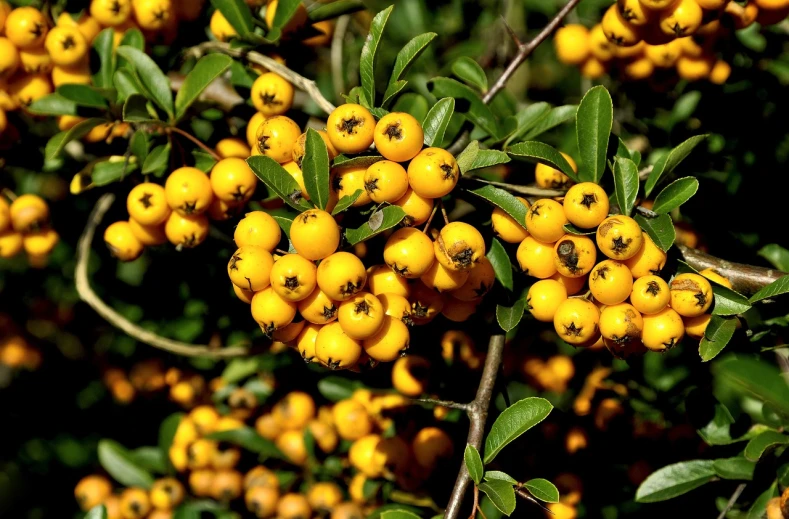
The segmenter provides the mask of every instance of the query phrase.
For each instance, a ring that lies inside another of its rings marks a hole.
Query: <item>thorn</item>
[[[507,31],[517,47],[521,47],[522,43],[517,35],[510,25],[507,22],[503,15],[501,15],[501,18],[504,25]]]

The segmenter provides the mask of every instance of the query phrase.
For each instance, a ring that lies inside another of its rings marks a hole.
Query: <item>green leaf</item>
[[[74,102],[78,106],[102,109],[107,109],[108,105],[107,101],[99,92],[87,85],[77,84],[66,84],[61,86],[57,89],[57,93],[64,98]]]
[[[140,487],[146,489],[150,488],[154,480],[151,474],[134,463],[128,450],[113,440],[105,439],[101,439],[98,445],[98,455],[99,461],[103,468],[118,482],[124,486],[131,487]]]
[[[120,46],[125,46],[132,47],[143,52],[145,49],[145,38],[141,31],[137,27],[133,27],[125,31],[120,43]],[[120,59],[117,64],[117,68],[121,66]]]
[[[302,198],[299,186],[294,178],[289,174],[275,161],[269,157],[265,156],[254,156],[247,159],[247,163],[259,179],[272,191],[291,207],[299,211],[307,210],[312,208],[311,204]]]
[[[129,144],[131,152],[137,159],[137,164],[144,164],[149,152],[149,143],[147,133],[142,130],[136,130],[132,136]]]
[[[650,503],[664,501],[682,495],[711,481],[716,475],[713,466],[714,462],[710,460],[694,460],[677,463],[663,467],[650,475],[641,484],[636,493],[636,501],[642,503]]]
[[[731,435],[730,430],[732,424],[734,424],[734,419],[731,414],[725,406],[719,402],[715,402],[713,418],[710,421],[698,430],[699,436],[709,445],[728,445],[735,442]]]
[[[525,221],[527,210],[526,206],[513,195],[502,189],[489,185],[473,190],[467,191],[474,195],[482,198],[504,211],[516,221],[519,225],[525,229]]]
[[[627,158],[616,157],[613,170],[616,200],[622,214],[629,216],[632,210],[636,200],[639,188],[639,183],[638,168],[632,160]]]
[[[27,108],[29,112],[39,115],[77,115],[77,103],[66,98],[56,92],[42,97],[32,102]]]
[[[143,52],[135,48],[127,46],[121,46],[116,49],[117,54],[125,59],[131,64],[134,69],[142,87],[146,90],[147,97],[160,107],[172,119],[174,116],[174,111],[173,100],[169,80],[162,71],[150,57]]]
[[[241,38],[247,38],[253,31],[254,27],[251,10],[243,0],[211,0],[211,4],[220,12]]]
[[[332,167],[336,168],[357,167],[367,167],[379,161],[384,159],[381,155],[377,154],[348,155],[340,154],[332,161]]]
[[[123,107],[123,120],[127,122],[158,122],[157,118],[150,113],[148,109],[148,101],[146,97],[140,94],[131,94],[126,100]]]
[[[94,39],[91,46],[99,58],[100,66],[98,70],[92,77],[92,84],[97,87],[102,88],[109,88],[113,87],[113,73],[115,69],[114,56],[114,32],[112,28],[105,28]]]
[[[92,183],[96,186],[104,186],[123,179],[127,175],[138,169],[136,164],[123,159],[118,161],[110,160],[101,161],[95,164],[91,172]]]
[[[442,98],[433,106],[427,114],[422,124],[424,133],[424,142],[425,146],[440,146],[444,139],[446,129],[454,112],[455,102],[454,98]]]
[[[708,137],[708,135],[698,135],[690,138],[664,155],[655,163],[651,172],[649,175],[645,184],[645,196],[648,197],[661,178],[665,174],[669,174],[683,161],[698,144]]]
[[[744,457],[753,462],[759,461],[765,453],[778,446],[789,444],[789,436],[776,431],[768,430],[751,439],[747,444],[744,451]]]
[[[412,512],[407,510],[402,509],[400,510],[387,510],[381,513],[381,519],[420,519],[420,516]]]
[[[183,83],[175,98],[175,111],[176,119],[180,119],[186,112],[189,107],[211,83],[228,69],[233,61],[231,57],[221,54],[209,54],[204,56],[196,63],[194,67],[184,79]]]
[[[553,108],[548,112],[540,117],[530,126],[523,130],[523,134],[518,137],[523,140],[531,140],[555,127],[575,119],[577,116],[578,105],[565,105]]]
[[[542,398],[530,397],[518,401],[508,407],[498,416],[486,438],[483,459],[486,464],[491,462],[501,450],[524,433],[544,420],[550,413],[553,407],[549,401]]]
[[[152,174],[157,177],[161,177],[168,170],[171,148],[170,143],[165,143],[167,144],[157,146],[149,153],[144,162],[142,168],[142,174]]]
[[[68,130],[57,134],[50,138],[45,147],[45,160],[54,160],[60,155],[66,145],[73,140],[82,138],[86,135],[95,127],[108,122],[106,119],[98,118],[91,118],[80,122]]]
[[[124,102],[127,98],[134,94],[143,94],[143,89],[139,82],[131,71],[126,69],[115,70],[113,78],[118,95],[118,102],[120,103]]]
[[[290,237],[290,231],[293,221],[292,219],[276,215],[273,215],[273,217],[280,227],[282,231],[289,239]]]
[[[359,66],[363,96],[370,106],[375,106],[375,63],[379,44],[386,24],[394,6],[390,6],[376,15],[373,20],[367,37],[361,52]]]
[[[763,246],[757,254],[766,259],[777,269],[786,272],[789,268],[789,250],[775,243],[774,243]]]
[[[499,139],[499,130],[498,123],[491,109],[483,102],[478,93],[466,85],[450,78],[437,77],[430,80],[433,86],[432,94],[438,98],[451,97],[456,99],[456,105],[455,110],[459,113],[463,113],[469,120],[495,139]],[[457,99],[462,99],[468,103],[461,103],[469,108],[464,112],[458,111]]]
[[[560,495],[556,486],[546,479],[536,478],[525,482],[523,486],[536,498],[544,502],[555,503],[559,502]]]
[[[789,292],[789,276],[783,276],[760,290],[750,298],[750,302],[753,303],[778,296]]]
[[[319,208],[323,210],[327,207],[330,196],[330,182],[329,178],[330,174],[329,159],[327,147],[319,133],[312,128],[308,128],[307,132],[304,158],[303,156],[302,168],[304,184],[311,201]]]
[[[666,252],[672,246],[676,237],[676,232],[670,216],[666,215],[661,215],[655,218],[647,218],[637,213],[634,218],[660,249]]]
[[[544,117],[551,111],[551,106],[545,102],[538,102],[532,104],[516,113],[508,118],[509,122],[505,121],[505,125],[509,130],[509,134],[504,144],[505,149],[514,140],[518,139],[523,140],[522,136],[531,129]]]
[[[713,464],[713,468],[716,474],[723,479],[752,481],[756,465],[755,462],[742,457],[731,457],[733,458],[716,459]]]
[[[549,145],[535,141],[525,141],[513,145],[507,149],[507,153],[515,159],[541,163],[549,166],[562,172],[575,182],[579,182],[580,180],[569,163],[559,151]]]
[[[381,104],[385,107],[388,106],[389,102],[403,90],[408,85],[408,81],[404,80],[400,80],[388,86],[384,94],[384,98]]]
[[[742,314],[751,308],[749,301],[746,297],[728,288],[713,282],[711,282],[714,296],[714,305],[711,311],[712,315],[716,315],[729,316]]]
[[[567,233],[575,235],[586,235],[588,236],[596,234],[596,229],[581,229],[570,223],[563,225],[563,228]]]
[[[711,317],[699,346],[699,353],[703,362],[708,362],[717,356],[730,341],[736,329],[736,319],[732,318],[727,318],[716,315]]]
[[[158,447],[147,446],[140,447],[130,452],[132,460],[140,467],[151,472],[159,474],[163,474],[168,471],[169,463],[167,454],[163,454]]]
[[[509,307],[501,305],[497,305],[496,310],[496,315],[497,321],[504,332],[508,332],[515,328],[520,322],[524,314],[526,306],[526,302],[522,299],[518,299],[513,306]],[[488,461],[486,458],[486,464]]]
[[[278,2],[272,25],[275,28],[281,29],[286,27],[301,6],[301,0],[282,0]]]
[[[457,157],[457,161],[460,172],[463,174],[471,169],[479,153],[479,142],[473,139]]]
[[[752,358],[742,358],[729,357],[717,363],[713,368],[716,375],[730,384],[732,388],[770,405],[783,414],[789,415],[789,386],[783,378],[779,369],[775,365]]]
[[[244,426],[239,428],[235,429],[212,433],[206,437],[217,441],[224,441],[241,447],[248,451],[258,454],[265,457],[270,457],[284,459],[283,455],[273,442],[262,437],[252,427]]]
[[[161,422],[158,433],[158,447],[164,457],[169,467],[170,465],[169,454],[169,450],[172,445],[175,434],[178,427],[185,414],[178,412],[170,415]]]
[[[484,474],[484,480],[499,480],[507,482],[513,484],[513,485],[518,484],[518,481],[510,476],[510,475],[500,471],[486,471]]]
[[[655,198],[652,211],[659,214],[665,214],[680,206],[689,200],[697,192],[699,185],[698,179],[691,177],[684,177],[674,181],[664,188]]]
[[[487,91],[488,85],[487,77],[485,72],[479,64],[468,56],[461,56],[451,63],[451,69],[453,74],[468,84],[477,87],[483,92]]]
[[[194,160],[194,167],[200,170],[205,173],[209,173],[218,161],[211,155],[206,152],[199,149],[193,149],[191,153]]]
[[[515,493],[512,484],[499,480],[489,480],[479,485],[479,490],[486,494],[493,504],[504,514],[508,516],[515,510],[516,503]]]
[[[511,291],[513,288],[513,278],[511,261],[506,251],[498,239],[492,237],[491,246],[486,256],[491,263],[495,273],[496,278],[502,286]]]
[[[90,509],[85,515],[84,519],[108,519],[107,511],[105,505],[101,504]]]
[[[313,4],[313,8],[308,11],[310,21],[314,23],[320,21],[333,19],[345,14],[349,14],[366,9],[362,0],[338,0],[325,4]]]
[[[358,189],[350,195],[347,195],[338,200],[338,201],[331,213],[332,215],[336,215],[346,210],[352,206],[361,195],[364,191],[362,189]]]
[[[406,82],[401,79],[413,63],[427,47],[438,34],[430,32],[416,36],[403,46],[398,53],[393,66],[392,72],[384,97],[384,105],[398,92],[405,87]]]
[[[484,150],[479,150],[473,162],[467,171],[471,171],[490,167],[501,164],[509,163],[511,159],[507,153],[502,151],[486,149]]]
[[[464,453],[464,462],[471,478],[478,487],[481,482],[483,473],[483,464],[478,450],[472,444],[467,444]]]
[[[591,89],[586,93],[577,110],[576,121],[576,131],[578,147],[580,155],[580,164],[579,177],[581,181],[599,183],[605,171],[608,145],[613,123],[613,103],[609,93],[604,86],[598,86]]]
[[[370,219],[361,226],[355,229],[345,229],[345,236],[348,244],[352,246],[356,244],[367,240],[397,225],[402,221],[406,214],[403,209],[398,206],[388,206],[371,214]]]
[[[766,489],[753,503],[744,519],[762,519],[765,517],[767,505],[771,498],[775,497],[777,494],[776,482],[774,481],[769,488]]]
[[[317,385],[317,389],[322,396],[332,402],[336,402],[350,398],[355,390],[364,386],[357,380],[353,380],[333,375],[319,379]]]
[[[234,384],[243,380],[256,373],[260,368],[258,356],[252,356],[250,357],[246,357],[233,359],[230,361],[222,372],[221,377],[226,384]]]

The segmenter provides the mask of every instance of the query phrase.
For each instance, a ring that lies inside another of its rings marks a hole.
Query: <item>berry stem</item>
[[[436,213],[438,208],[437,206],[434,206],[429,218],[428,219],[423,230],[423,233],[427,233],[429,229],[432,222],[432,220]]]
[[[448,225],[450,222],[444,205],[442,200],[439,199],[439,204],[441,211],[443,219],[444,219],[445,225]]]
[[[2,188],[2,194],[12,201],[16,200],[17,196],[11,189],[7,188]]]
[[[184,137],[196,145],[211,156],[214,160],[218,161],[222,158],[216,152],[201,141],[189,133],[174,126],[171,126],[166,130],[172,132]]]

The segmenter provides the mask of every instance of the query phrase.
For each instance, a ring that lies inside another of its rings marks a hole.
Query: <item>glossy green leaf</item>
[[[158,447],[148,446],[144,446],[130,451],[130,455],[133,462],[140,467],[153,473],[158,474],[165,474],[169,469],[169,462],[167,453],[162,453]]]
[[[777,496],[778,494],[775,480],[765,491],[756,498],[748,510],[747,514],[742,519],[763,519],[766,514],[766,508],[768,503],[772,498]]]
[[[485,494],[499,511],[508,516],[515,510],[516,504],[515,492],[513,486],[509,483],[499,480],[489,480],[479,485],[479,490]]]
[[[392,112],[404,112],[410,114],[421,124],[424,120],[430,108],[427,100],[423,95],[413,92],[407,92],[399,97],[392,108]]]
[[[396,92],[402,90],[406,83],[402,79],[403,76],[414,62],[422,53],[437,35],[431,31],[417,36],[413,38],[401,48],[397,55],[384,97],[384,104],[394,96]]]
[[[455,102],[454,98],[442,98],[433,106],[427,114],[422,124],[424,133],[424,142],[425,146],[440,146],[444,139],[446,129],[454,112]]]
[[[247,159],[247,163],[259,179],[287,204],[298,211],[303,211],[312,208],[312,205],[302,197],[301,189],[295,179],[275,161],[269,157],[260,155],[251,157]]]
[[[539,102],[531,104],[508,118],[509,122],[505,122],[508,132],[508,136],[504,144],[504,148],[508,147],[511,142],[516,139],[523,140],[523,135],[531,129],[547,114],[551,111],[551,106],[545,102]]]
[[[91,172],[92,185],[96,186],[104,186],[121,180],[127,175],[137,170],[137,164],[122,158],[121,160],[105,160],[95,164]]]
[[[502,286],[509,290],[513,290],[513,277],[511,261],[507,252],[497,238],[492,238],[491,242],[491,246],[486,256],[491,263],[495,273],[496,278]]]
[[[133,94],[126,99],[123,108],[123,120],[127,122],[157,122],[158,120],[148,111],[148,101],[145,96],[138,94]]]
[[[84,519],[108,519],[107,511],[105,505],[101,504],[92,508],[85,514]]]
[[[486,471],[484,474],[484,480],[499,480],[507,482],[513,484],[513,485],[518,484],[518,481],[512,477],[510,475],[500,471]]]
[[[789,293],[789,276],[783,276],[760,290],[749,299],[752,304],[766,299],[770,299],[783,294]]]
[[[147,55],[143,52],[132,47],[125,46],[121,46],[117,48],[116,52],[130,63],[134,69],[140,83],[145,90],[147,97],[160,107],[172,119],[174,115],[174,111],[173,100],[169,80],[155,62]]]
[[[172,445],[178,426],[185,415],[184,413],[177,412],[166,417],[159,426],[158,437],[158,447],[167,461],[169,467],[170,465],[169,454],[169,450]]]
[[[137,164],[143,164],[147,157],[149,152],[149,142],[147,133],[142,130],[137,130],[132,135],[129,144],[131,152],[137,159]]]
[[[750,309],[751,305],[748,299],[744,296],[724,286],[711,282],[714,296],[714,305],[711,311],[713,315],[727,316],[738,315],[743,313]]]
[[[142,169],[142,174],[152,174],[157,177],[161,177],[168,170],[170,157],[171,147],[169,143],[155,147],[152,151],[150,151],[143,164]]]
[[[467,171],[471,171],[490,167],[502,164],[509,163],[511,159],[507,153],[502,151],[486,149],[484,150],[479,150],[473,162]]]
[[[420,516],[408,510],[387,510],[381,513],[381,519],[420,519]]]
[[[541,163],[549,166],[562,172],[574,181],[578,183],[579,179],[569,163],[560,152],[551,146],[537,141],[526,141],[512,145],[506,152],[515,159]]]
[[[114,83],[118,96],[118,102],[121,103],[125,101],[130,95],[138,94],[142,95],[144,91],[138,80],[130,70],[126,69],[120,69],[115,72],[113,76]]]
[[[734,457],[714,460],[713,469],[718,476],[724,479],[749,481],[752,480],[756,465],[754,461],[741,457]]]
[[[776,447],[789,444],[789,436],[777,431],[768,430],[751,439],[746,446],[744,452],[745,458],[754,462],[759,461],[764,454]]]
[[[175,98],[175,111],[176,119],[180,119],[191,105],[211,83],[225,72],[233,61],[231,57],[221,54],[209,54],[204,56],[197,62],[192,70],[186,76]]]
[[[345,235],[346,239],[351,246],[369,239],[385,231],[394,227],[400,223],[406,215],[402,208],[398,206],[388,206],[377,211],[370,216],[370,219],[361,226],[355,229],[345,229]]]
[[[262,437],[252,427],[244,426],[240,428],[218,432],[214,432],[206,437],[210,439],[227,442],[241,447],[250,452],[258,454],[262,456],[284,459],[283,455],[273,442]]]
[[[470,171],[473,166],[480,151],[479,142],[473,139],[457,157],[457,162],[459,170],[463,175],[466,171]]]
[[[586,93],[577,110],[576,119],[576,133],[580,159],[579,180],[599,183],[605,171],[608,145],[613,123],[613,103],[609,93],[603,85],[592,88]]]
[[[491,109],[482,100],[478,93],[466,85],[450,78],[437,77],[430,80],[433,87],[432,94],[439,98],[449,97],[455,98],[456,102],[455,111],[464,115],[473,123],[493,138],[498,139],[500,132],[498,123]],[[464,111],[459,110],[459,105],[464,105],[468,109]],[[458,99],[464,100],[464,103],[458,103]]]
[[[676,232],[670,216],[666,215],[661,215],[655,218],[647,218],[637,213],[634,218],[639,224],[643,230],[647,232],[652,240],[661,250],[666,251],[673,245],[676,237]]]
[[[578,105],[564,105],[551,109],[540,117],[530,126],[525,129],[519,137],[520,140],[532,140],[546,132],[560,125],[574,120],[577,116]]]
[[[482,198],[504,211],[514,219],[519,225],[525,229],[525,221],[527,210],[526,206],[510,193],[502,189],[489,185],[480,188],[468,191],[469,193]]]
[[[789,250],[776,243],[772,243],[762,247],[758,252],[758,255],[766,259],[776,268],[784,272],[789,271]]]
[[[783,378],[779,369],[776,365],[753,358],[741,357],[727,357],[714,365],[714,373],[720,378],[729,383],[731,388],[767,403],[783,414],[789,415],[789,386]]]
[[[128,487],[140,487],[146,489],[150,488],[154,480],[153,476],[147,471],[135,464],[128,450],[113,440],[105,439],[101,439],[98,445],[98,458],[100,463],[106,472],[114,479],[121,484]]]
[[[286,27],[300,8],[303,8],[301,0],[281,0],[278,2],[273,22],[273,27],[279,29]]]
[[[698,179],[691,177],[684,177],[674,181],[664,188],[655,198],[652,211],[659,214],[665,214],[679,207],[690,199],[697,192],[699,185]]]
[[[218,161],[211,155],[204,151],[200,149],[194,149],[190,152],[194,160],[194,167],[205,173],[209,173],[214,166]]]
[[[292,225],[293,221],[292,219],[282,216],[274,215],[272,216],[280,227],[282,231],[289,239],[290,237],[290,229]]]
[[[525,482],[523,486],[536,498],[544,502],[555,503],[559,502],[560,495],[558,490],[555,485],[546,479],[536,478]]]
[[[464,462],[471,478],[474,482],[476,486],[481,483],[483,475],[483,464],[478,450],[472,444],[467,444],[464,453]]]
[[[708,362],[717,356],[730,341],[735,331],[737,322],[735,318],[727,318],[716,315],[711,317],[699,346],[699,353],[703,362]]]
[[[690,153],[695,147],[708,137],[708,135],[699,135],[690,138],[661,157],[655,164],[645,183],[645,196],[649,196],[656,185],[664,174],[670,174]]]
[[[77,103],[55,92],[42,97],[32,102],[26,109],[30,112],[39,115],[77,115]]]
[[[67,144],[73,140],[79,139],[85,136],[95,127],[108,122],[106,119],[98,118],[91,118],[80,122],[68,130],[57,134],[50,138],[45,147],[45,160],[53,160],[59,156]]]
[[[57,89],[57,93],[64,98],[73,101],[76,105],[85,107],[103,109],[109,108],[106,98],[93,88],[87,85],[77,84],[66,84],[61,86]]]
[[[254,27],[252,14],[250,9],[244,0],[211,0],[211,4],[222,13],[224,17],[235,30],[238,35],[242,38],[248,37],[253,31]]]
[[[336,215],[346,210],[352,206],[361,195],[364,191],[362,189],[358,189],[350,195],[347,195],[338,200],[338,201],[334,208],[331,212],[332,215]]]
[[[636,492],[636,502],[649,503],[664,501],[684,494],[709,482],[716,476],[713,466],[714,462],[710,460],[692,460],[668,465],[654,472],[643,481]]]
[[[614,180],[616,200],[622,214],[629,216],[633,208],[638,194],[639,184],[638,168],[631,159],[616,157],[614,164]]]
[[[376,15],[371,24],[369,32],[361,52],[359,67],[363,95],[365,99],[371,106],[375,106],[376,91],[375,78],[375,65],[378,48],[386,24],[394,6],[390,6]]]
[[[92,75],[92,84],[97,87],[102,88],[109,88],[113,87],[113,73],[115,69],[114,54],[114,32],[112,28],[105,28],[93,39],[92,47],[98,56],[100,65],[98,71]]]
[[[305,187],[310,197],[310,199],[318,208],[325,210],[328,204],[331,193],[329,175],[330,177],[329,157],[327,147],[319,133],[312,128],[308,128],[306,134],[305,152],[302,163],[302,170]]]
[[[520,322],[523,317],[526,307],[526,303],[524,299],[519,299],[510,307],[499,305],[496,306],[496,316],[499,326],[506,332],[508,332],[515,328]],[[491,461],[486,457],[485,463]]]
[[[313,4],[313,8],[310,9],[308,14],[310,21],[314,23],[320,21],[333,19],[345,14],[349,14],[366,9],[363,0],[336,0],[329,3],[321,4]]]
[[[379,161],[384,159],[381,155],[377,154],[347,155],[339,154],[332,162],[332,167],[336,168],[357,167],[367,167]]]
[[[567,233],[575,235],[583,235],[590,236],[596,234],[596,228],[590,229],[583,229],[579,228],[572,224],[568,223],[563,226],[563,228]]]
[[[497,418],[493,424],[485,440],[484,455],[484,463],[490,463],[502,449],[527,431],[541,422],[549,415],[553,407],[550,402],[542,398],[530,397],[518,401],[505,409]]]
[[[737,442],[731,435],[730,429],[732,424],[734,424],[734,419],[731,414],[725,406],[718,401],[714,407],[714,413],[712,419],[702,427],[698,429],[699,436],[709,445],[728,445]]]
[[[479,64],[468,56],[462,56],[452,61],[451,68],[453,74],[468,84],[476,87],[483,92],[487,91],[488,85],[487,77],[485,72]]]

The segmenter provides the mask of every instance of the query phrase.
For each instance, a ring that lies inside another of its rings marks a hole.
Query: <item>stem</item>
[[[726,515],[731,509],[734,505],[746,487],[746,483],[740,483],[736,488],[729,500],[719,515],[717,519],[725,519]]]
[[[412,402],[420,404],[426,404],[430,405],[443,407],[463,410],[468,412],[470,408],[470,404],[454,402],[455,401],[449,401],[427,398],[419,398],[417,399],[412,399]]]
[[[436,213],[438,208],[437,206],[434,206],[429,218],[428,219],[423,230],[423,233],[427,233],[432,222],[432,220]]]
[[[482,444],[488,414],[488,410],[500,364],[502,360],[505,338],[503,334],[498,333],[491,336],[485,363],[475,399],[469,404],[468,415],[470,422],[467,444],[473,445],[479,450]],[[462,502],[471,480],[464,462],[463,462],[444,514],[444,519],[458,519]]]
[[[346,69],[343,62],[343,51],[344,41],[351,19],[350,15],[343,15],[338,18],[336,23],[331,46],[331,61],[332,83],[334,89],[335,99],[342,100],[342,94],[345,90],[345,73]]]
[[[87,224],[80,238],[77,249],[77,263],[75,271],[75,282],[77,291],[81,299],[97,312],[104,319],[112,325],[139,341],[159,349],[178,355],[192,357],[227,358],[245,356],[250,353],[248,348],[243,346],[233,346],[222,348],[216,348],[205,345],[197,345],[179,342],[163,337],[144,329],[133,323],[118,313],[102,300],[93,290],[90,285],[88,275],[88,261],[95,232],[115,199],[115,195],[107,193],[98,200],[90,216]]]
[[[479,508],[479,489],[475,484],[473,492],[473,497],[474,499],[473,504],[472,511],[469,517],[469,519],[475,519],[477,511]]]
[[[17,196],[11,189],[7,188],[2,188],[1,192],[4,195],[12,202],[16,200]]]
[[[444,219],[445,225],[447,225],[450,223],[444,204],[442,203],[444,202],[439,199],[439,204],[443,219]]]
[[[167,131],[173,132],[186,138],[196,145],[211,156],[214,160],[218,161],[222,159],[216,152],[201,141],[189,133],[174,126],[167,128]]]
[[[772,283],[787,274],[778,270],[732,262],[712,256],[701,251],[677,244],[677,247],[685,261],[696,270],[711,268],[731,282],[734,290],[749,295]]]
[[[549,189],[530,186],[526,186],[486,180],[476,177],[461,177],[470,180],[494,186],[514,193],[528,195],[526,196],[555,197],[563,196],[566,194],[566,190]]]

